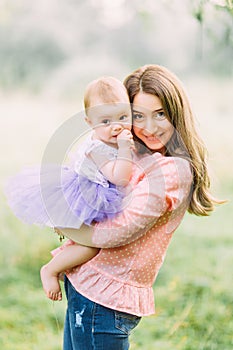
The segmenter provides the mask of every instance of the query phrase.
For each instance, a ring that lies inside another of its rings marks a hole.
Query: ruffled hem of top
[[[155,313],[154,296],[152,287],[140,286],[128,283],[125,281],[112,275],[107,274],[103,271],[95,267],[95,265],[90,261],[82,265],[72,269],[72,271],[67,271],[66,274],[74,288],[81,294],[94,302],[115,310],[120,311],[139,316],[147,316]],[[67,246],[75,244],[72,240],[67,240],[63,245],[53,250],[51,253],[54,257]]]
[[[133,285],[119,279],[114,278],[114,276],[108,275],[102,271],[97,269],[89,262],[88,262],[66,274],[75,289],[81,294],[94,302],[115,310],[120,311],[139,316],[147,316],[155,313],[153,289],[150,287],[141,287]]]

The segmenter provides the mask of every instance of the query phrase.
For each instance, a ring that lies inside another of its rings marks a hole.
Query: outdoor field
[[[233,11],[232,0],[133,0],[91,0],[59,1],[1,0],[0,6],[0,233],[0,350],[61,350],[66,303],[64,292],[62,302],[53,302],[45,297],[39,276],[40,268],[51,258],[50,251],[61,244],[52,230],[24,224],[15,217],[7,205],[3,190],[7,179],[25,166],[40,164],[48,156],[58,157],[63,149],[63,142],[50,153],[51,140],[65,132],[63,141],[72,148],[74,139],[86,134],[87,127],[83,119],[83,96],[87,83],[101,76],[111,75],[121,80],[136,69],[147,64],[156,64],[165,66],[180,78],[188,94],[196,119],[196,124],[209,152],[208,158],[212,195],[228,202],[216,208],[210,217],[196,217],[187,213],[182,223],[175,233],[154,287],[156,310],[155,315],[143,318],[131,335],[131,350],[233,350],[233,281],[232,277],[233,261],[233,117],[232,110],[233,72],[233,29],[232,25]]]
[[[176,232],[168,251],[167,257],[154,286],[156,301],[156,315],[143,319],[132,335],[132,350],[169,350],[173,349],[184,350],[231,350],[233,345],[232,334],[233,325],[232,282],[233,257],[232,253],[233,241],[232,229],[233,193],[232,163],[233,145],[231,139],[233,124],[230,118],[230,92],[231,81],[211,81],[211,90],[208,82],[187,81],[187,84],[199,122],[199,127],[209,149],[210,166],[213,183],[213,193],[223,199],[228,199],[228,203],[221,206],[208,218],[196,217],[187,214],[182,224]],[[41,265],[50,259],[50,250],[59,245],[58,239],[51,230],[25,225],[15,218],[7,206],[2,193],[1,198],[1,235],[0,258],[1,267],[0,320],[0,347],[9,350],[61,350],[63,323],[66,305],[65,296],[62,302],[53,303],[45,297],[40,281],[39,272]],[[3,130],[7,131],[1,136],[1,189],[8,177],[20,169],[23,165],[39,163],[49,139],[58,126],[75,113],[76,102],[70,101],[51,103],[44,97],[37,98],[26,95],[8,96],[1,96],[0,114],[8,116],[3,120]],[[48,119],[50,114],[51,119],[46,129],[41,122],[41,117]],[[206,94],[205,100],[200,97]],[[224,108],[225,114],[220,113]],[[10,134],[11,138],[6,137]]]

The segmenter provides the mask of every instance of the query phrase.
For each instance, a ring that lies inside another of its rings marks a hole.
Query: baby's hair
[[[94,102],[94,105],[108,104],[113,103],[118,103],[120,102],[129,103],[129,99],[127,91],[123,83],[119,80],[115,78],[110,76],[101,77],[89,83],[85,91],[84,96],[84,107],[87,114],[88,109],[92,107]]]

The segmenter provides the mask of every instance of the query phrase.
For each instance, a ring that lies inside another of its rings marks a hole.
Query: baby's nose
[[[120,132],[123,128],[122,125],[115,123],[112,125],[112,130],[116,132]]]

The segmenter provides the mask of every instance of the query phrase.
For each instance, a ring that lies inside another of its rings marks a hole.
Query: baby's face
[[[122,130],[125,129],[131,130],[132,124],[132,117],[130,105],[129,103],[124,103],[119,102],[115,103],[103,104],[98,104],[88,109],[88,115],[86,120],[91,127],[95,130],[95,136],[100,140],[106,143],[116,145],[117,143],[117,137]]]

